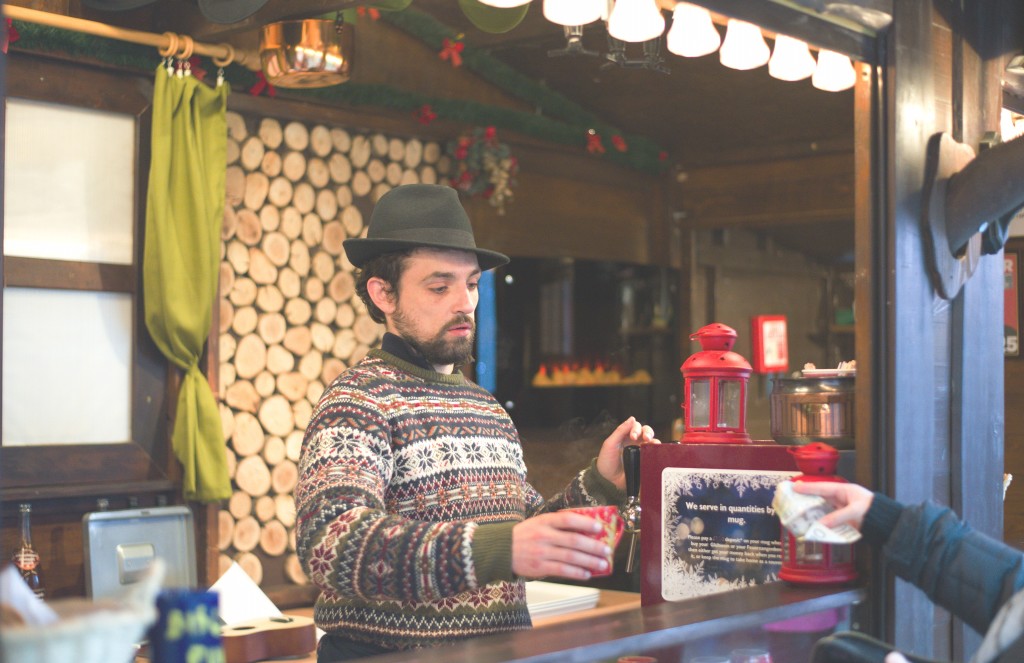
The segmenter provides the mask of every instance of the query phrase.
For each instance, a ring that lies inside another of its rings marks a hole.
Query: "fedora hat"
[[[360,268],[369,260],[386,253],[421,247],[469,251],[477,255],[481,270],[487,270],[509,263],[507,255],[477,247],[470,222],[455,189],[445,185],[427,184],[407,184],[393,189],[380,198],[373,210],[365,238],[351,238],[344,241],[344,248],[351,263]]]

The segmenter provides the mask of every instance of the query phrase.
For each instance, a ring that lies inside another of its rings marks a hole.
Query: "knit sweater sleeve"
[[[577,473],[563,490],[546,501],[534,490],[527,500],[528,516],[555,511],[566,508],[582,506],[611,505],[622,505],[626,498],[625,493],[601,475],[596,466],[597,461],[595,457],[588,466]]]
[[[596,458],[591,464],[576,475],[565,489],[546,502],[537,490],[528,484],[526,495],[527,517],[575,506],[621,504],[625,499],[625,494],[596,470]],[[516,523],[481,524],[474,534],[472,549],[474,568],[478,582],[483,585],[495,581],[513,579],[511,564],[512,529]]]
[[[395,468],[386,418],[363,393],[335,393],[333,404],[321,405],[307,431],[299,466],[299,478],[295,493],[297,516],[297,552],[307,576],[322,592],[374,600],[384,599],[430,601],[448,597],[478,586],[472,566],[471,545],[475,522],[424,522],[389,513],[384,495]]]

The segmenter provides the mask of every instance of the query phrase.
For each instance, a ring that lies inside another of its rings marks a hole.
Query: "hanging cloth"
[[[190,76],[172,76],[162,64],[156,72],[153,106],[151,158],[146,215],[143,278],[146,326],[157,346],[167,358],[184,371],[178,398],[172,438],[173,451],[183,467],[183,491],[186,499],[210,502],[231,497],[231,488],[218,404],[199,365],[205,341],[209,333],[218,285],[221,229],[225,199],[226,145],[226,104],[229,85],[211,88]]]

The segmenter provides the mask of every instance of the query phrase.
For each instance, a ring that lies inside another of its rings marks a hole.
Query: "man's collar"
[[[429,363],[426,359],[403,339],[399,336],[390,332],[385,332],[381,344],[381,350],[393,355],[407,362],[431,371],[436,372],[435,367]]]

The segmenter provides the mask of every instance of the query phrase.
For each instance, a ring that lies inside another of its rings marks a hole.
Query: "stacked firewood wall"
[[[251,117],[229,111],[225,216],[223,225],[219,309],[220,409],[234,494],[219,512],[220,572],[236,561],[258,584],[307,583],[295,553],[295,511],[293,495],[303,432],[324,389],[341,371],[359,361],[378,341],[383,328],[370,318],[354,290],[353,269],[342,250],[343,239],[362,235],[373,204],[396,184],[437,182],[449,168],[439,144],[300,122]]]

